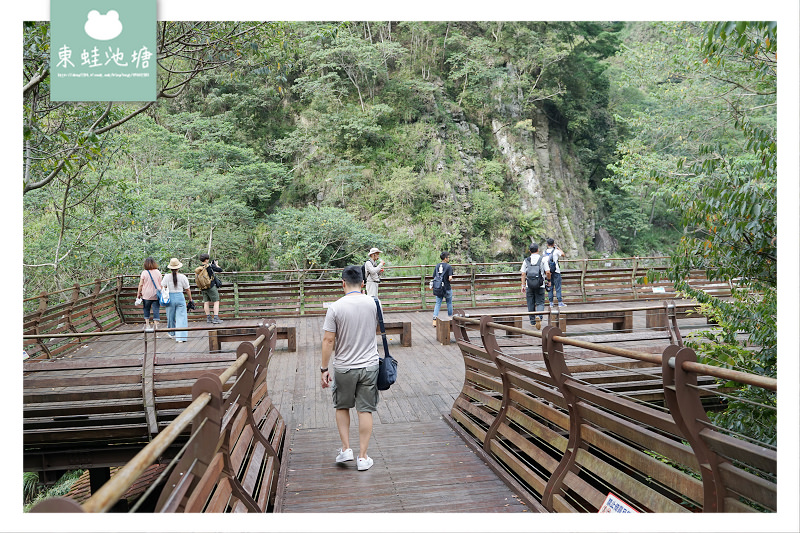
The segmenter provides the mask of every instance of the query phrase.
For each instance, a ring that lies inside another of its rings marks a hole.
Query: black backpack
[[[363,282],[366,283],[367,279],[366,269],[365,266],[366,262],[361,265],[362,277]]]
[[[544,287],[544,277],[541,271],[541,263],[542,257],[541,255],[535,264],[531,264],[530,256],[525,259],[526,266],[525,270],[528,288],[532,290],[538,290]]]
[[[445,296],[444,282],[443,278],[444,272],[444,263],[440,263],[435,267],[433,279],[431,283],[431,287],[433,291],[434,296],[441,297]]]
[[[544,254],[548,257],[549,261],[548,265],[550,273],[552,274],[556,273],[556,262],[554,259],[555,248],[553,248],[551,252]]]

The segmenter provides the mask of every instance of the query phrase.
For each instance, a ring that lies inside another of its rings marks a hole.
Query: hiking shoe
[[[373,459],[369,457],[363,458],[359,457],[357,460],[357,467],[359,471],[368,470],[374,463]]]
[[[561,307],[566,307],[566,304],[563,302],[559,302],[558,306]]]
[[[354,457],[352,449],[349,448],[344,450],[340,449],[336,458],[336,462],[339,463],[349,461],[353,461]]]
[[[206,322],[208,323],[212,323],[212,316],[210,315],[206,315]]]
[[[212,321],[210,321],[214,324],[220,324],[224,322],[216,315],[212,318]]]

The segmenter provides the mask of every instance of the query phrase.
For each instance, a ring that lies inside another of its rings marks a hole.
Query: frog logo
[[[108,11],[106,15],[102,15],[96,10],[92,10],[88,14],[84,29],[87,35],[95,40],[106,41],[116,38],[121,34],[123,27],[119,19],[119,15],[117,11],[113,10]]]

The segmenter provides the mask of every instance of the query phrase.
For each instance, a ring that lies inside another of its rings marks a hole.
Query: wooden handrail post
[[[638,265],[638,261],[639,259],[637,255],[634,258],[631,277],[631,287],[633,294],[634,300],[637,300],[639,297],[637,287],[635,282],[637,273]]]
[[[421,303],[421,308],[426,311],[428,307],[427,302],[427,293],[425,283],[425,274],[423,269],[420,275]]]
[[[96,325],[99,330],[103,332],[103,327],[95,315],[95,308],[96,304],[99,294],[101,286],[101,279],[96,277],[94,287],[92,293],[91,300],[89,308],[90,316],[93,321]]]
[[[455,317],[466,317],[465,313],[460,308],[454,308],[454,313],[452,322],[453,324],[452,326],[456,342],[462,341],[465,342],[470,342],[468,336],[465,323],[461,321],[455,320]]]
[[[148,332],[144,332],[144,352],[142,368],[142,395],[143,407],[146,421],[151,438],[157,434],[159,430],[158,427],[154,387],[155,389],[154,370],[155,372],[156,344],[157,332],[154,327],[153,334],[153,344],[152,355],[148,347]]]
[[[299,275],[299,314],[304,315],[305,300],[304,289],[304,275]]]
[[[470,264],[470,279],[471,301],[473,309],[476,305],[475,280],[475,269],[476,265],[474,261]]]
[[[190,494],[206,470],[216,452],[220,434],[223,411],[222,384],[217,374],[209,373],[201,376],[192,387],[192,406],[200,397],[209,397],[207,401],[200,412],[193,419],[191,434],[196,436],[189,443],[185,452],[165,484],[155,508],[155,512],[181,512],[187,503],[183,497],[173,498],[174,493],[179,492],[183,495]],[[189,485],[177,492],[176,487],[183,484]]]
[[[555,382],[567,405],[569,418],[569,437],[566,449],[558,465],[554,470],[544,489],[542,496],[542,505],[551,512],[554,512],[554,496],[562,490],[563,480],[575,465],[578,451],[582,444],[581,431],[582,420],[575,396],[564,383],[570,375],[564,356],[564,350],[562,342],[556,342],[555,337],[559,337],[563,334],[559,328],[547,325],[542,331],[542,352],[547,370]]]
[[[491,442],[496,436],[499,426],[505,421],[510,402],[510,382],[505,368],[502,363],[498,358],[499,352],[499,347],[497,343],[494,328],[488,325],[495,320],[492,316],[484,315],[480,321],[480,333],[483,345],[486,350],[488,355],[497,368],[502,382],[502,387],[501,406],[491,425],[487,430],[483,444],[483,448],[487,453],[491,453]]]
[[[582,262],[580,282],[580,288],[582,301],[586,303],[587,299],[585,284],[585,279],[587,271],[588,265],[588,261],[585,259],[583,259]]]
[[[39,305],[36,317],[34,320],[34,333],[37,335],[41,335],[41,319],[48,306],[48,295],[45,291],[40,294]],[[41,338],[37,338],[36,341],[47,356],[49,360],[51,357],[51,353],[45,342],[45,339]]]
[[[666,404],[673,418],[691,447],[699,463],[704,495],[703,504],[703,512],[723,512],[725,494],[719,469],[719,458],[707,446],[699,434],[704,428],[701,422],[709,422],[697,391],[697,374],[684,372],[681,366],[684,361],[696,362],[696,354],[691,348],[672,346],[667,346],[662,355],[662,379]]]
[[[78,333],[74,326],[73,321],[73,315],[74,309],[80,296],[80,286],[77,282],[73,288],[73,289],[69,305],[66,311],[67,328],[74,333]]]
[[[235,318],[239,318],[239,300],[238,283],[236,280],[233,282],[234,304],[234,316]]]
[[[116,276],[116,280],[115,307],[118,316],[122,324],[126,324],[124,313],[122,312],[120,300],[122,288],[123,288],[123,275]]]

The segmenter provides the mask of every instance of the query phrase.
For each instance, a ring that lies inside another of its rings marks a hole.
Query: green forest
[[[23,123],[23,269],[25,298],[97,279],[138,273],[149,255],[163,268],[172,256],[194,268],[200,252],[208,252],[226,271],[308,270],[363,262],[370,247],[378,246],[389,266],[434,264],[443,250],[451,251],[453,263],[520,261],[530,243],[553,237],[570,258],[670,255],[669,277],[684,295],[698,299],[719,325],[696,348],[704,362],[777,377],[777,24],[773,22],[416,22],[363,21],[359,22],[158,22],[158,98],[154,103],[54,102],[49,100],[49,23],[24,22]],[[748,407],[748,401],[775,406],[776,397],[743,390],[743,402],[718,415],[718,422],[765,442],[776,442],[776,413]],[[681,281],[695,268],[745,287],[726,303],[698,294]],[[749,334],[749,345],[736,342],[737,331]]]
[[[91,279],[138,271],[144,257],[193,259],[206,250],[232,271],[337,267],[361,260],[372,245],[385,250],[390,265],[431,263],[447,248],[456,262],[520,260],[530,243],[552,236],[573,256],[672,254],[682,246],[681,238],[703,235],[714,228],[710,203],[691,213],[685,201],[703,190],[720,195],[713,183],[749,185],[736,218],[753,213],[753,222],[740,228],[764,242],[752,242],[753,260],[770,253],[775,211],[775,166],[761,154],[775,138],[776,25],[749,23],[495,22],[191,23],[159,23],[159,99],[143,104],[68,103],[48,101],[49,24],[25,24],[24,155],[24,271],[26,296]],[[610,237],[611,247],[595,248],[598,232]],[[733,229],[723,238],[738,240],[741,230]]]

